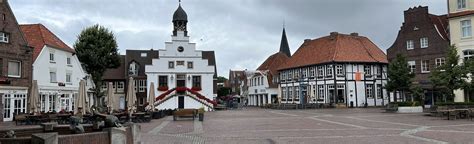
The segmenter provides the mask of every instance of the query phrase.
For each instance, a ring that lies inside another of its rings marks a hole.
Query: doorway
[[[177,74],[176,79],[176,85],[177,89],[179,87],[186,87],[186,75],[184,74]],[[178,92],[177,94],[183,95],[185,92]]]
[[[178,109],[184,109],[184,96],[179,96],[178,99]]]
[[[8,93],[3,95],[4,109],[4,116],[3,114],[4,121],[11,121],[13,120],[13,116],[20,113],[26,113],[26,94],[8,94]]]

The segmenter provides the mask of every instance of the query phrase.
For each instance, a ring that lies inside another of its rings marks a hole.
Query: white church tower
[[[207,110],[212,110],[215,103],[213,99],[216,95],[215,80],[217,76],[214,51],[208,51],[196,50],[196,43],[190,43],[187,28],[187,15],[180,3],[178,8],[174,13],[172,22],[174,26],[173,33],[171,37],[171,42],[165,42],[165,49],[159,49],[159,58],[152,60],[152,65],[145,65],[145,72],[147,76],[147,86],[149,90],[152,81],[155,85],[155,108],[160,109],[172,109],[195,108],[195,109],[203,107]]]

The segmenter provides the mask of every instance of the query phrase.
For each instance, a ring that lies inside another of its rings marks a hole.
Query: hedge
[[[391,102],[391,104],[396,104],[399,106],[397,107],[410,106],[420,106],[420,103],[416,101],[412,102],[406,101],[408,102]]]
[[[468,105],[474,105],[474,102],[439,102],[434,104],[437,106],[453,106]]]

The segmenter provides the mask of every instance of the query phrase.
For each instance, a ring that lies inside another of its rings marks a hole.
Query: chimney
[[[354,32],[349,34],[352,36],[359,36],[358,33]]]

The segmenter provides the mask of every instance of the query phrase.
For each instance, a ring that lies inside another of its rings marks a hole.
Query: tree
[[[447,99],[451,99],[450,100],[454,98],[454,90],[462,88],[466,86],[467,71],[464,65],[459,65],[459,56],[457,55],[457,51],[456,47],[453,45],[449,47],[447,55],[445,59],[445,64],[442,65],[438,67],[431,73],[430,78],[431,82],[432,82],[435,89],[437,89],[443,93],[443,98],[445,102],[446,100]]]
[[[83,30],[78,37],[74,45],[75,50],[78,58],[81,62],[86,71],[91,75],[95,85],[95,88],[93,89],[94,93],[97,97],[102,97],[100,90],[102,83],[102,76],[106,70],[112,68],[116,68],[120,65],[120,61],[117,46],[116,40],[113,33],[104,27],[97,24]]]
[[[227,81],[228,79],[224,77],[220,76],[217,77],[217,82],[219,83],[223,83]]]
[[[411,72],[406,59],[403,55],[399,54],[396,57],[389,65],[387,73],[388,73],[388,79],[387,83],[386,88],[388,91],[393,92],[400,91],[403,96],[405,96],[405,93],[409,91],[412,84],[412,79],[413,79],[415,75]],[[397,102],[397,97],[395,94],[394,101]]]

